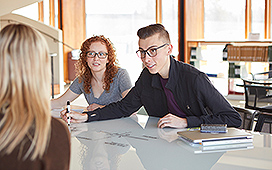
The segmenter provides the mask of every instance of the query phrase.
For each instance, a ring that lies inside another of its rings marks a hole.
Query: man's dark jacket
[[[234,110],[229,103],[218,91],[211,83],[206,74],[192,66],[176,60],[170,57],[170,69],[168,82],[165,87],[171,90],[178,105],[187,116],[188,127],[198,127],[202,124],[226,124],[230,127],[239,127],[242,121],[239,113]],[[160,81],[160,74],[151,74],[146,67],[144,68],[134,87],[130,91],[125,98],[118,102],[109,105],[103,108],[88,113],[88,121],[103,120],[118,118],[129,116],[136,111],[143,105],[149,116],[162,117],[168,114],[167,99]]]

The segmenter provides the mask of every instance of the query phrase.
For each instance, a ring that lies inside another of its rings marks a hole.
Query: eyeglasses
[[[107,57],[108,53],[104,52],[99,52],[97,53],[93,51],[87,51],[86,53],[88,58],[95,58],[96,55],[99,57],[97,58],[104,59]]]
[[[137,54],[139,58],[144,59],[146,57],[146,53],[151,57],[155,57],[157,54],[157,50],[167,45],[169,45],[169,43],[166,43],[158,47],[150,47],[146,50],[140,49],[136,51],[136,55]]]

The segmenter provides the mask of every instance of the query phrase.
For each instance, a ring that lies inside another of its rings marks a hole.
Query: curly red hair
[[[93,76],[91,70],[88,65],[87,61],[87,57],[86,53],[89,49],[90,45],[94,42],[100,42],[106,46],[108,55],[108,61],[110,61],[106,64],[106,68],[104,80],[104,85],[103,87],[108,93],[110,89],[110,85],[113,81],[113,79],[117,73],[119,68],[117,65],[116,52],[114,47],[112,43],[109,39],[104,37],[103,35],[98,35],[100,36],[94,36],[86,40],[82,43],[81,49],[80,58],[76,64],[76,66],[75,64],[77,76],[79,77],[79,83],[81,83],[83,79],[83,81],[84,91],[88,94],[90,93],[91,85],[91,80]]]

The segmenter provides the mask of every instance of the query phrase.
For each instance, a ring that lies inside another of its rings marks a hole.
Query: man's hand
[[[88,111],[92,111],[98,108],[103,108],[104,106],[105,105],[101,105],[94,103],[90,105],[87,107],[87,108]]]
[[[168,113],[168,114],[159,120],[157,126],[160,128],[168,127],[179,128],[186,128],[188,126],[187,123],[187,119],[185,118],[181,118],[170,113]]]
[[[67,118],[69,115],[71,119],[71,123],[81,123],[87,121],[88,117],[89,116],[85,113],[82,113],[76,112],[72,110],[71,111],[70,113],[66,113],[66,110],[62,110],[60,113],[61,118],[65,121],[68,122],[67,119]]]

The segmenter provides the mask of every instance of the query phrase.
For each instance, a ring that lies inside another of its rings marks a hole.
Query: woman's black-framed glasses
[[[104,59],[107,57],[108,53],[104,52],[97,52],[97,53],[93,51],[87,51],[86,53],[88,58],[95,58],[96,55],[99,57],[97,58]]]
[[[144,59],[146,57],[146,53],[151,57],[155,57],[157,54],[157,50],[167,45],[169,45],[169,43],[166,43],[158,47],[152,47],[152,46],[150,47],[146,50],[140,49],[136,51],[137,56],[142,59]]]

